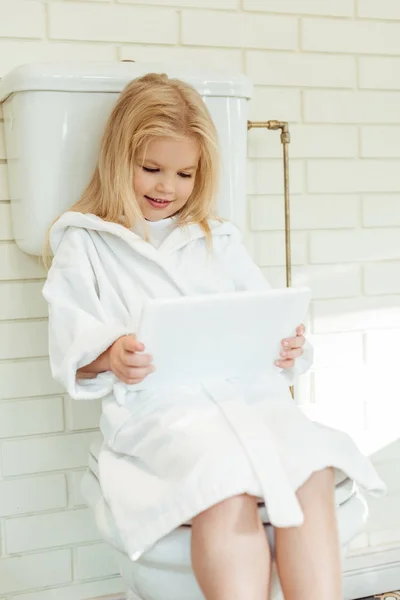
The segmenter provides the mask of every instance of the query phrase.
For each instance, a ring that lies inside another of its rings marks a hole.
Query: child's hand
[[[302,347],[305,343],[305,339],[304,335],[305,329],[304,325],[300,325],[296,330],[296,338],[289,338],[282,340],[282,350],[280,353],[280,357],[275,363],[278,367],[286,369],[294,367],[295,359],[301,356],[304,352]]]
[[[151,365],[152,357],[148,354],[136,354],[144,350],[144,345],[136,340],[134,335],[123,336],[116,340],[110,348],[109,359],[111,369],[118,378],[125,383],[130,384],[136,384],[142,382],[147,375],[156,369]]]

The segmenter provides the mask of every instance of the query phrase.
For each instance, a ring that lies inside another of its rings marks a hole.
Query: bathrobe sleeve
[[[57,250],[42,293],[49,304],[49,350],[51,371],[54,378],[62,384],[72,398],[85,400],[101,398],[111,392],[116,378],[112,372],[101,373],[92,379],[76,379],[76,370],[89,364],[108,348],[118,338],[129,333],[125,325],[116,321],[106,313],[100,301],[97,291],[95,274],[89,258],[89,247],[92,243],[90,237],[85,230],[70,227],[65,232]]]
[[[254,262],[241,240],[239,236],[228,236],[224,243],[221,239],[223,245],[221,249],[223,260],[227,268],[231,273],[235,286],[238,291],[253,290],[266,290],[271,288],[260,269]],[[309,369],[313,362],[313,348],[307,339],[303,348],[304,352],[302,356],[296,359],[294,367],[290,369],[283,369],[281,373],[288,382],[289,386],[293,384],[298,376],[304,373]]]

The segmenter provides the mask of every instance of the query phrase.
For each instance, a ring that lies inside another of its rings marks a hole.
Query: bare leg
[[[267,600],[269,591],[270,561],[270,552],[264,529],[258,514],[256,499],[248,494],[235,496],[213,506],[195,517],[192,524],[191,551],[193,569],[201,589],[207,600]]]
[[[276,544],[276,558],[278,571],[285,600],[341,600],[342,596],[341,583],[341,567],[340,546],[337,529],[334,496],[334,477],[332,468],[327,468],[312,475],[297,493],[305,518],[305,523],[301,527],[281,528],[275,528]]]

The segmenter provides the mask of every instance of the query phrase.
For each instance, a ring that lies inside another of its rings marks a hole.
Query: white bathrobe
[[[143,305],[147,298],[205,294],[269,288],[268,284],[244,248],[238,229],[229,223],[210,222],[213,236],[212,254],[208,253],[204,234],[199,226],[193,225],[173,229],[157,248],[132,231],[89,214],[67,212],[57,221],[51,232],[51,244],[55,256],[43,293],[49,304],[49,336],[51,368],[54,378],[61,382],[71,397],[80,400],[103,398],[101,425],[104,442],[99,459],[100,484],[128,554],[134,561],[161,538],[205,509],[233,495],[247,493],[263,499],[272,525],[280,527],[298,526],[304,521],[295,491],[316,471],[330,465],[347,475],[372,494],[384,493],[385,487],[369,461],[346,434],[310,421],[293,402],[288,385],[311,365],[310,345],[292,370],[254,379],[236,379],[171,386],[160,391],[135,388],[120,381],[110,372],[100,374],[93,380],[76,380],[76,370],[92,362],[120,336],[135,333]]]

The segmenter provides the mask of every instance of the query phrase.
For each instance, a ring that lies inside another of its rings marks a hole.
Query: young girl
[[[347,435],[309,421],[292,401],[288,385],[311,364],[311,349],[305,342],[303,325],[298,328],[296,338],[283,340],[276,376],[170,386],[159,392],[145,388],[146,378],[156,367],[135,334],[143,303],[150,297],[167,297],[268,288],[268,284],[247,253],[235,226],[214,217],[214,199],[219,169],[216,130],[202,98],[188,84],[152,73],[131,82],[120,95],[106,127],[96,170],[80,200],[51,227],[50,239],[54,257],[43,292],[48,303],[51,371],[74,399],[103,398],[101,425],[104,443],[99,459],[100,483],[128,554],[133,561],[171,531],[192,519],[192,565],[206,600],[266,600],[269,593],[270,553],[256,502],[263,500],[275,531],[277,567],[286,600],[341,599],[340,556],[334,504],[335,469],[343,472],[370,492],[381,493],[385,488],[367,458],[363,457]]]

